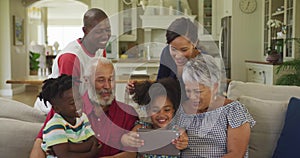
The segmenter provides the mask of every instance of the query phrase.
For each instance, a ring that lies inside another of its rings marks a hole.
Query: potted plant
[[[276,63],[280,60],[281,56],[281,53],[276,50],[277,49],[272,49],[272,47],[268,47],[266,61],[270,62],[271,63]]]
[[[270,62],[271,63],[278,63],[276,62],[280,61],[281,55],[282,53],[280,49],[282,49],[282,43],[283,43],[281,39],[277,39],[277,33],[280,31],[282,31],[282,26],[283,26],[282,22],[276,19],[270,19],[267,23],[269,29],[271,29],[271,46],[266,50],[267,52],[267,56],[266,61]]]
[[[276,80],[276,84],[279,85],[293,85],[300,86],[300,59],[293,59],[295,60],[287,61],[283,62],[276,70],[276,74],[280,73],[278,72],[287,71],[292,73],[283,74]]]
[[[300,86],[300,59],[293,59],[295,60],[287,61],[283,62],[276,70],[276,74],[280,73],[278,72],[284,72],[282,71],[289,72],[282,75],[276,80],[276,84],[279,85],[293,85]],[[292,38],[286,40],[295,40],[297,43],[299,47],[299,50],[297,51],[300,51],[300,38]]]
[[[29,55],[30,61],[30,75],[36,75],[38,74],[39,64],[40,63],[38,59],[39,59],[40,55],[41,54],[37,53],[30,51],[29,53],[31,54]]]

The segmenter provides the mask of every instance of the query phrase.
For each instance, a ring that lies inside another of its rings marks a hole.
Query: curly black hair
[[[137,82],[135,84],[134,94],[132,98],[134,102],[135,102],[140,105],[146,105],[150,103],[152,98],[152,100],[153,100],[159,96],[166,96],[172,103],[174,107],[173,107],[176,112],[180,104],[181,94],[181,90],[179,81],[175,79],[169,77],[167,78],[158,79],[158,80],[154,82],[149,80]]]
[[[80,81],[70,75],[63,74],[57,78],[50,78],[43,81],[42,91],[40,92],[38,96],[41,101],[43,99],[45,106],[47,107],[46,101],[47,103],[47,101],[53,104],[53,99],[58,96],[61,97],[65,91],[70,89],[73,85],[73,82],[80,83]],[[75,83],[74,85],[76,85]]]

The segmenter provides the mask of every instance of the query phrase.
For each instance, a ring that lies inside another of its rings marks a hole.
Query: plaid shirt
[[[214,158],[221,157],[227,153],[227,130],[229,125],[233,128],[236,128],[249,121],[251,129],[254,126],[255,122],[253,118],[248,111],[242,104],[236,101],[208,112],[196,114],[186,114],[181,105],[171,124],[171,126],[177,125],[182,128],[186,129],[189,139],[189,143],[188,148],[182,151],[182,157],[195,158],[203,157],[208,158]],[[248,149],[246,153],[244,157],[248,157]]]

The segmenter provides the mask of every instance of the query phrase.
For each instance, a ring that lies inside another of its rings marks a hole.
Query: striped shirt
[[[250,127],[254,126],[255,122],[253,118],[244,105],[243,105],[237,101],[235,101],[226,105],[204,113],[194,114],[186,114],[181,105],[173,119],[170,125],[172,126],[177,125],[182,128],[186,129],[188,136],[189,140],[187,149],[182,151],[182,157],[189,158],[203,158],[201,157],[210,158],[217,158],[222,156],[227,153],[227,130],[229,125],[233,128],[237,128],[245,123],[250,123]],[[248,150],[246,154],[244,157],[248,157]]]
[[[47,123],[43,131],[43,142],[41,146],[44,151],[46,151],[50,149],[50,147],[59,144],[71,142],[74,143],[80,143],[85,140],[86,140],[94,134],[86,114],[82,113],[82,117],[76,118],[76,123],[75,125],[71,125],[70,123],[65,120],[64,120],[62,116],[56,113],[55,113],[51,120]]]

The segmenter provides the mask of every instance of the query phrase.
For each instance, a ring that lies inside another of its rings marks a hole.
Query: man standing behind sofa
[[[84,34],[83,38],[80,38],[71,42],[58,54],[53,63],[52,69],[52,73],[48,78],[56,78],[62,74],[72,75],[74,77],[79,77],[82,81],[82,75],[86,69],[86,67],[89,63],[94,57],[105,56],[105,52],[104,50],[107,43],[111,35],[111,29],[109,20],[107,14],[103,11],[97,8],[92,8],[87,11],[84,15],[83,21],[84,25],[82,28]],[[40,110],[45,113],[49,112],[52,106],[50,105],[46,107],[43,102],[42,102],[37,99],[34,106],[35,108]],[[81,87],[81,92],[85,92],[84,88]]]
[[[113,65],[110,60],[102,57],[98,58],[95,58],[89,62],[92,64],[88,67],[86,74],[84,78],[87,85],[88,89],[83,96],[83,110],[87,115],[94,131],[96,137],[102,145],[100,149],[99,157],[107,157],[107,158],[111,156],[119,158],[135,158],[137,153],[133,152],[126,152],[126,150],[130,150],[130,148],[125,148],[120,144],[121,136],[131,130],[134,126],[134,124],[137,120],[137,114],[134,109],[130,106],[119,102],[115,100],[115,82],[114,69]],[[50,111],[48,116],[55,114]],[[45,122],[49,121],[47,118]],[[45,157],[45,154],[41,157]]]
[[[89,62],[95,57],[99,56],[98,52],[103,54],[104,57],[106,53],[102,50],[105,48],[106,44],[110,37],[111,33],[110,25],[108,17],[105,12],[101,10],[96,8],[92,8],[87,11],[84,15],[83,21],[84,25],[82,29],[84,33],[84,37],[74,41],[69,44],[56,58],[52,69],[53,71],[49,77],[57,77],[61,74],[66,74],[76,76],[82,78],[85,69]],[[42,141],[42,132],[43,128],[42,128],[36,140],[32,149],[30,157],[32,158],[39,157],[45,157],[45,153],[41,150],[40,145]],[[51,110],[49,115],[48,115],[46,120],[49,120],[53,115],[55,111]],[[46,106],[43,104],[39,104],[34,107],[41,107],[37,109],[40,109]],[[47,112],[51,109],[49,105],[49,108]]]

